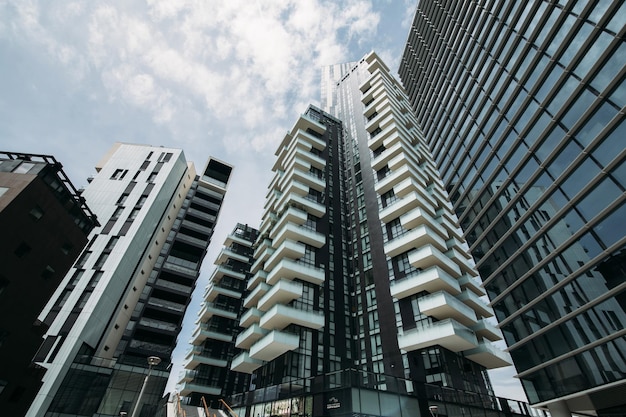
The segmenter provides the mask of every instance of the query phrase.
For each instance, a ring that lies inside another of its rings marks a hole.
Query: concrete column
[[[557,402],[551,403],[548,405],[548,409],[551,415],[551,417],[572,417],[572,415],[565,401],[559,401]]]

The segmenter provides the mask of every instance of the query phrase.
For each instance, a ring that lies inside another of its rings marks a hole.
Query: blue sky
[[[224,238],[237,221],[258,227],[275,150],[285,133],[310,103],[320,103],[319,68],[323,65],[357,60],[374,49],[393,70],[397,69],[417,0],[338,0],[247,1],[163,0],[94,2],[68,1],[0,0],[0,150],[55,155],[77,188],[86,184],[86,178],[94,173],[94,166],[115,141],[179,147],[200,171],[210,155],[235,166],[226,200],[174,357],[173,379],[177,379],[203,291]],[[521,399],[525,398],[518,383],[512,379],[512,367],[491,374],[497,395]]]

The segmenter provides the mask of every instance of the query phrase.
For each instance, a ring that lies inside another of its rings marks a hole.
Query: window
[[[61,250],[63,254],[67,255],[71,252],[74,247],[73,244],[67,242],[62,245]]]
[[[19,258],[21,258],[26,255],[31,251],[31,247],[29,245],[24,242],[23,242],[15,249],[14,254]]]
[[[118,205],[123,205],[126,201],[128,197],[128,195],[129,194],[125,193],[123,194],[122,194],[116,203]]]
[[[2,276],[0,276],[0,296],[4,293],[9,283],[8,279]]]
[[[123,179],[126,174],[128,171],[129,170],[117,169],[116,169],[110,179],[113,180],[119,180]]]
[[[102,269],[102,267],[108,258],[109,257],[109,253],[102,253],[100,257],[98,259],[93,268],[94,269]]]
[[[47,265],[45,269],[42,271],[41,276],[44,279],[50,279],[54,276],[55,270],[49,265]]]
[[[40,206],[36,205],[32,208],[29,213],[32,218],[36,221],[40,220],[43,217],[44,213],[43,209]]]
[[[12,172],[17,173],[26,173],[31,170],[30,169],[34,167],[36,165],[33,163],[27,162],[23,162]]]
[[[9,188],[5,187],[0,187],[0,198],[5,192],[6,194],[6,190],[7,192]]]

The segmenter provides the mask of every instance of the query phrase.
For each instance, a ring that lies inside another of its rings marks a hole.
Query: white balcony
[[[325,206],[322,204],[311,200],[300,195],[292,194],[287,202],[292,203],[309,213],[317,217],[321,217],[325,214],[326,210]]]
[[[406,211],[400,216],[400,220],[403,227],[407,229],[412,229],[420,225],[427,225],[440,236],[444,239],[448,239],[449,235],[445,228],[436,220],[424,210],[422,204],[419,207],[407,212]]]
[[[291,259],[283,258],[268,274],[266,280],[268,284],[273,285],[281,279],[287,279],[291,280],[295,278],[317,285],[321,285],[325,279],[325,273],[324,269],[319,268],[303,263],[297,262]]]
[[[265,293],[271,289],[269,285],[263,282],[261,282],[252,290],[244,300],[244,305],[243,303],[244,308],[250,308],[256,306],[258,301]]]
[[[246,328],[250,326],[254,323],[258,323],[262,316],[262,312],[255,308],[250,308],[241,316],[239,326]]]
[[[261,328],[258,324],[254,323],[248,328],[244,331],[240,333],[236,339],[235,347],[242,349],[249,349],[252,345],[255,342],[268,333],[268,330]]]
[[[306,311],[283,305],[278,304],[269,309],[261,318],[259,324],[262,328],[270,330],[279,330],[283,329],[289,325],[294,324],[316,330],[324,326],[324,314],[318,311]]]
[[[263,361],[256,359],[251,358],[248,352],[245,351],[233,358],[230,369],[233,371],[251,374],[255,370],[263,365]]]
[[[225,246],[220,252],[214,264],[221,264],[226,262],[230,258],[240,261],[244,263],[248,263],[250,257],[239,254],[235,252],[231,249]]]
[[[393,123],[384,128],[377,134],[373,137],[368,140],[368,147],[371,149],[376,149],[382,145],[386,140],[394,135],[399,134],[399,126],[397,123]],[[377,105],[374,102],[373,105]]]
[[[192,393],[195,392],[210,395],[221,395],[221,387],[215,387],[196,384],[187,382],[182,385],[180,395],[184,396],[188,396]]]
[[[300,282],[289,281],[282,279],[271,288],[258,302],[257,308],[262,311],[266,311],[276,304],[285,304],[302,296],[303,290],[303,286]]]
[[[387,165],[390,160],[398,155],[404,149],[401,142],[399,141],[390,147],[386,149],[381,153],[377,156],[372,159],[372,167],[376,172],[382,168]]]
[[[274,242],[275,245],[279,245],[286,239],[304,243],[317,248],[321,248],[325,244],[326,240],[324,235],[308,228],[291,223],[288,223],[280,229],[275,229],[276,231]],[[291,258],[297,258],[301,256],[295,256]]]
[[[475,266],[473,259],[469,254],[462,254],[458,249],[452,248],[446,252],[449,258],[451,258],[461,269],[463,273],[466,273],[472,276],[478,276],[478,272]],[[471,257],[468,260],[467,256]]]
[[[464,351],[478,346],[478,342],[474,333],[466,327],[452,319],[441,321],[419,328],[407,331],[397,337],[400,349],[407,351],[412,351],[438,345],[454,352]]]
[[[453,319],[466,326],[471,326],[477,323],[477,318],[474,311],[453,296],[443,291],[418,298],[418,306],[421,313],[439,319],[437,320]]]
[[[404,234],[389,241],[384,244],[384,250],[387,256],[394,257],[408,251],[426,246],[426,245],[433,246],[441,250],[445,250],[445,241],[428,227],[423,225],[411,230]]]
[[[464,352],[465,357],[479,364],[484,366],[488,369],[492,369],[509,366],[513,363],[509,354],[500,350],[489,342],[482,341],[477,347]]]
[[[227,235],[227,236],[224,243],[224,246],[231,246],[231,244],[235,242],[243,246],[250,247],[251,247],[253,243],[248,240],[247,240],[242,237],[232,233],[231,233]]]
[[[243,280],[247,279],[245,273],[238,271],[236,271],[225,265],[218,265],[211,276],[211,280],[216,281],[220,281],[224,275],[229,276],[238,279]]]
[[[294,334],[286,333],[274,330],[255,343],[250,349],[249,354],[251,358],[266,361],[270,361],[288,351],[297,349],[299,345],[299,336]]]
[[[432,266],[438,266],[443,269],[454,278],[458,278],[461,274],[460,267],[440,251],[431,245],[427,245],[410,253],[409,254],[409,263],[417,268],[426,269],[430,268]]]
[[[287,223],[293,223],[297,225],[301,225],[306,222],[308,217],[306,212],[302,210],[295,207],[290,206],[283,212],[277,220],[269,235],[270,239],[274,239],[279,229],[283,228]],[[275,242],[273,246],[277,245]]]
[[[476,325],[472,326],[472,330],[478,335],[482,337],[491,341],[497,341],[502,340],[503,336],[501,330],[499,329],[493,324],[485,319],[480,319]]]
[[[323,171],[326,165],[326,161],[310,151],[310,147],[305,149],[299,148],[296,151],[296,156],[301,159],[309,163],[313,167],[317,168]]]
[[[272,240],[267,238],[266,238],[262,240],[261,240],[256,247],[254,253],[254,257],[256,261],[264,257],[263,261],[272,254],[270,253],[266,253],[267,249],[272,249]]]
[[[486,295],[486,293],[482,287],[481,287],[479,282],[474,278],[468,275],[464,275],[458,279],[459,284],[461,288],[466,289],[472,292],[478,296],[481,297]]]
[[[187,369],[179,373],[179,383],[187,382],[191,381],[195,378],[196,374],[196,370],[191,370]]]
[[[265,262],[264,270],[269,271],[283,258],[297,259],[303,257],[306,249],[304,244],[289,240],[284,240],[275,250],[271,257]]]
[[[482,317],[492,317],[494,314],[493,309],[490,307],[474,293],[467,290],[464,290],[457,298],[477,312],[477,314]]]
[[[312,173],[303,171],[295,168],[292,175],[293,179],[307,185],[311,188],[316,190],[320,192],[324,192],[326,185],[324,179],[320,178]]]
[[[240,299],[242,295],[241,292],[228,289],[223,287],[218,284],[210,283],[205,292],[205,300],[210,302],[215,300],[218,295],[223,295],[232,298],[236,299]]]
[[[247,290],[253,290],[258,284],[266,282],[267,275],[268,275],[266,271],[261,269],[256,272],[250,279],[247,284]]]
[[[214,315],[226,318],[235,320],[237,318],[237,314],[234,312],[226,310],[210,302],[205,302],[201,308],[197,322],[205,322],[209,320]]]
[[[436,202],[434,199],[426,189],[426,185],[422,178],[412,175],[394,185],[394,192],[398,198],[402,198],[407,195],[417,192],[422,198],[428,207],[423,207],[433,216],[435,216],[434,206],[436,206]]]
[[[429,293],[434,293],[438,291],[445,291],[451,294],[459,294],[461,290],[458,282],[441,268],[435,266],[425,270],[421,271],[408,277],[392,282],[390,288],[392,296],[401,299],[425,291]]]
[[[195,330],[192,336],[191,341],[193,345],[199,345],[203,343],[207,339],[209,339],[221,341],[228,342],[232,341],[232,334],[227,334],[221,333],[214,331],[209,330],[204,324],[200,324]]]
[[[306,185],[296,181],[292,180],[287,182],[285,189],[281,192],[283,193],[278,197],[276,203],[278,213],[279,212],[286,206],[289,201],[296,197],[303,197],[309,194],[309,187]]]
[[[427,205],[421,197],[416,193],[413,193],[402,198],[398,198],[392,203],[388,205],[379,212],[379,217],[382,222],[388,223],[393,220],[400,217],[411,210]]]
[[[226,367],[228,362],[225,360],[213,358],[206,356],[202,355],[202,349],[198,347],[195,347],[189,351],[186,356],[186,360],[187,362],[186,367],[193,368],[200,364],[204,364],[219,367]]]

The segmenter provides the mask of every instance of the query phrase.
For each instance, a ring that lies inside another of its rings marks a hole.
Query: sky
[[[70,1],[0,0],[0,150],[52,155],[63,164],[64,170],[77,189],[87,184],[96,164],[115,141],[181,148],[200,171],[210,156],[235,166],[220,217],[173,357],[174,363],[168,389],[174,391],[204,290],[225,237],[239,221],[258,228],[277,146],[309,104],[320,105],[320,66],[358,60],[373,49],[396,72],[418,0],[285,0],[281,1],[221,0]],[[524,394],[511,366],[491,373],[496,396],[525,400]]]

